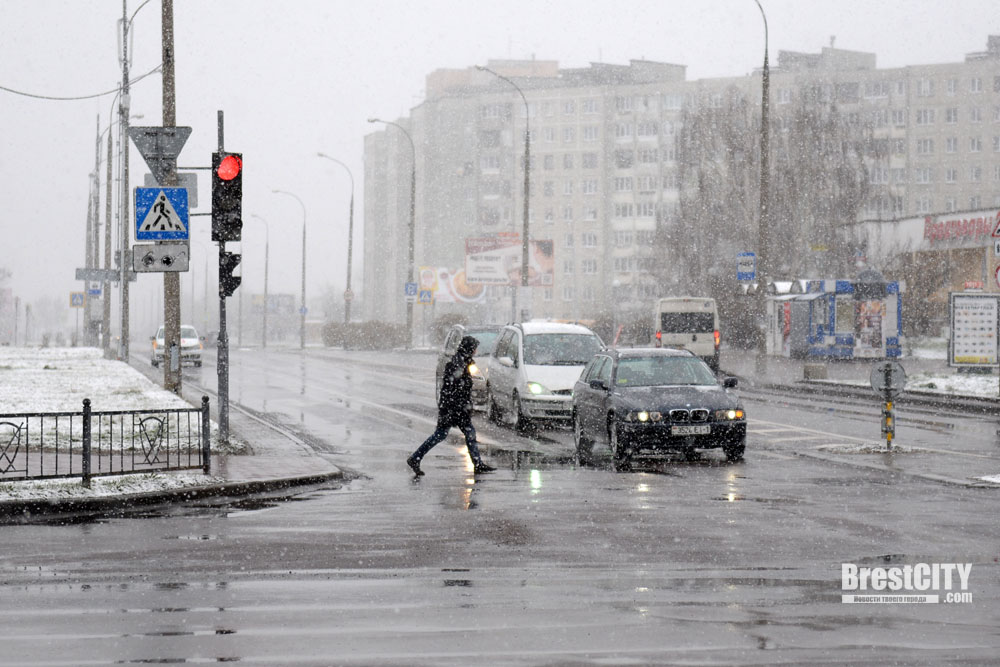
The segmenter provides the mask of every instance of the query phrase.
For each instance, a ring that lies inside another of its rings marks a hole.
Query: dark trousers
[[[418,464],[426,454],[434,447],[446,438],[452,425],[454,425],[447,422],[439,421],[436,429],[419,447],[411,456]],[[465,438],[467,449],[474,465],[478,465],[481,461],[478,449],[475,429],[470,420],[461,424],[454,424],[456,427],[460,428]]]

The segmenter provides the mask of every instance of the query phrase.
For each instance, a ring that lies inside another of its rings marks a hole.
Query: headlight
[[[638,410],[640,411],[631,411],[625,414],[625,420],[627,421],[644,423],[649,422],[658,422],[662,420],[662,413],[655,411]]]
[[[538,383],[534,382],[528,382],[527,385],[528,392],[534,395],[545,394],[550,393],[545,387]]]
[[[478,367],[475,363],[470,363],[468,367],[469,372],[471,376],[482,377],[481,372]]]
[[[717,421],[725,421],[744,420],[744,411],[740,409],[724,409],[715,411],[714,419]]]

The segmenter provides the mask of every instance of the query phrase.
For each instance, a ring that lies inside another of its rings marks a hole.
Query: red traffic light
[[[242,162],[241,158],[235,155],[227,155],[220,163],[216,171],[219,178],[225,181],[230,181],[238,176],[242,168]]]

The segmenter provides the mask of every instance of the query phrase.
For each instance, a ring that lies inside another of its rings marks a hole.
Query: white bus
[[[719,369],[719,347],[721,343],[718,313],[714,299],[705,297],[670,297],[658,299],[654,310],[653,335],[652,344],[657,347],[671,347],[689,350],[704,360],[717,373]]]

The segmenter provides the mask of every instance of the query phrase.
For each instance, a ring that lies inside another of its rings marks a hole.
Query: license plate
[[[676,425],[671,427],[671,435],[706,435],[711,433],[711,425]]]

